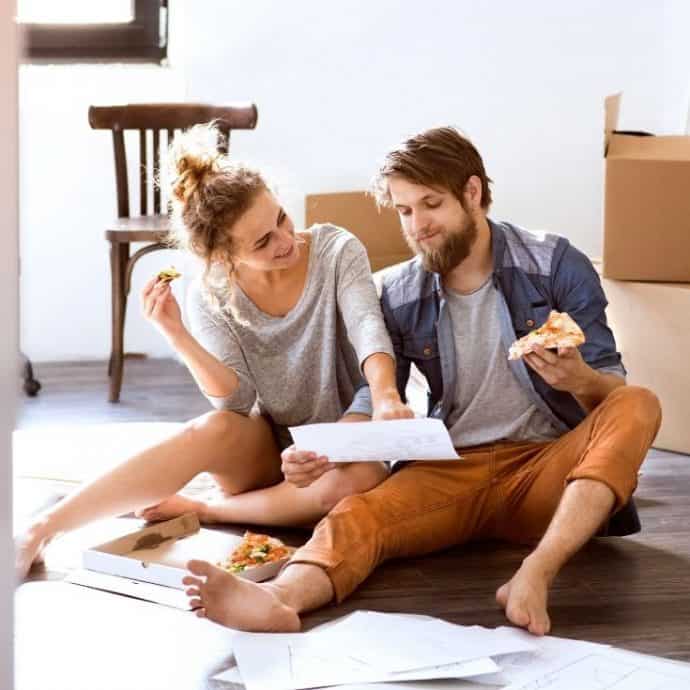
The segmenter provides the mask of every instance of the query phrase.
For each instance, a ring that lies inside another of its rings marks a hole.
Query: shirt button
[[[432,350],[430,346],[426,346],[423,350],[423,354],[428,357],[429,356],[432,354]]]
[[[530,319],[529,318],[526,322],[526,326],[530,328],[532,328],[535,324],[534,320]]]

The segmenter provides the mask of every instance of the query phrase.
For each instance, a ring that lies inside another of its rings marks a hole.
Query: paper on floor
[[[538,690],[546,687],[550,690],[642,690],[683,690],[690,687],[690,665],[650,656],[637,654],[605,645],[549,636],[536,638],[523,631],[510,628],[498,628],[512,631],[514,635],[522,636],[534,642],[537,648],[534,652],[502,656],[496,659],[501,668],[499,673],[472,679],[478,684],[500,685],[504,690]]]
[[[479,658],[532,650],[536,647],[524,638],[475,626],[458,626],[435,618],[362,611],[357,611],[337,624],[319,633],[312,643],[313,648],[322,644],[325,653],[330,649],[347,650],[347,655],[353,659],[384,671],[395,673],[468,661]]]
[[[459,459],[452,443],[447,429],[441,420],[426,418],[350,424],[332,423],[304,425],[290,428],[296,447],[302,450],[311,451],[327,457],[334,462],[417,460],[455,460]]]
[[[460,678],[495,672],[500,668],[489,658],[478,659],[468,662],[399,673],[389,673],[363,663],[344,655],[342,649],[334,648],[326,655],[321,644],[312,645],[312,634],[247,634],[239,634],[232,646],[240,673],[247,690],[298,690],[344,684],[443,678]]]

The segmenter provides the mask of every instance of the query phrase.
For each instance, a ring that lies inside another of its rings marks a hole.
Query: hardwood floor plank
[[[632,650],[690,661],[690,456],[652,450],[644,465],[636,496],[644,531],[631,537],[593,540],[566,566],[554,584],[549,605],[556,635],[618,645]],[[384,564],[346,603],[314,612],[304,619],[307,628],[360,608],[435,615],[456,623],[495,626],[507,622],[493,599],[496,588],[512,576],[528,549],[499,543],[476,543],[426,557]],[[108,404],[106,367],[104,362],[38,364],[35,372],[43,386],[38,398],[22,400],[18,423],[21,428],[68,423],[101,423],[111,421],[183,421],[208,411],[209,406],[185,368],[174,360],[127,360],[121,403]],[[307,537],[303,531],[270,530],[297,545]],[[43,578],[58,578],[60,573],[46,572]]]

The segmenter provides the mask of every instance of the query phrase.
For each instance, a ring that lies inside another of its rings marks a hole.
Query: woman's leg
[[[347,464],[328,471],[308,487],[299,488],[286,481],[267,488],[232,495],[220,477],[215,477],[225,495],[217,500],[205,502],[175,496],[159,505],[141,512],[142,517],[152,520],[168,519],[192,510],[198,514],[201,521],[209,523],[220,522],[282,526],[313,526],[343,498],[368,491],[382,482],[389,474],[386,464],[375,462]]]
[[[208,471],[221,481],[223,487],[239,492],[277,482],[281,479],[279,453],[269,425],[261,417],[247,417],[231,412],[211,412],[190,422],[184,429],[170,438],[134,456],[112,470],[79,489],[52,508],[38,516],[29,528],[15,540],[16,569],[19,577],[24,577],[47,543],[55,536],[101,518],[122,514],[159,502],[179,490],[200,472]]]

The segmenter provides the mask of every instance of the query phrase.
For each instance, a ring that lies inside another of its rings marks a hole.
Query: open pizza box
[[[67,575],[66,580],[72,583],[126,595],[186,610],[190,609],[182,580],[189,573],[186,568],[187,562],[194,559],[204,560],[214,564],[226,561],[234,550],[242,541],[242,536],[208,529],[202,529],[196,514],[192,513],[137,530],[116,539],[85,550],[82,555],[82,568]],[[290,556],[278,560],[249,568],[235,575],[257,582],[275,577]]]

